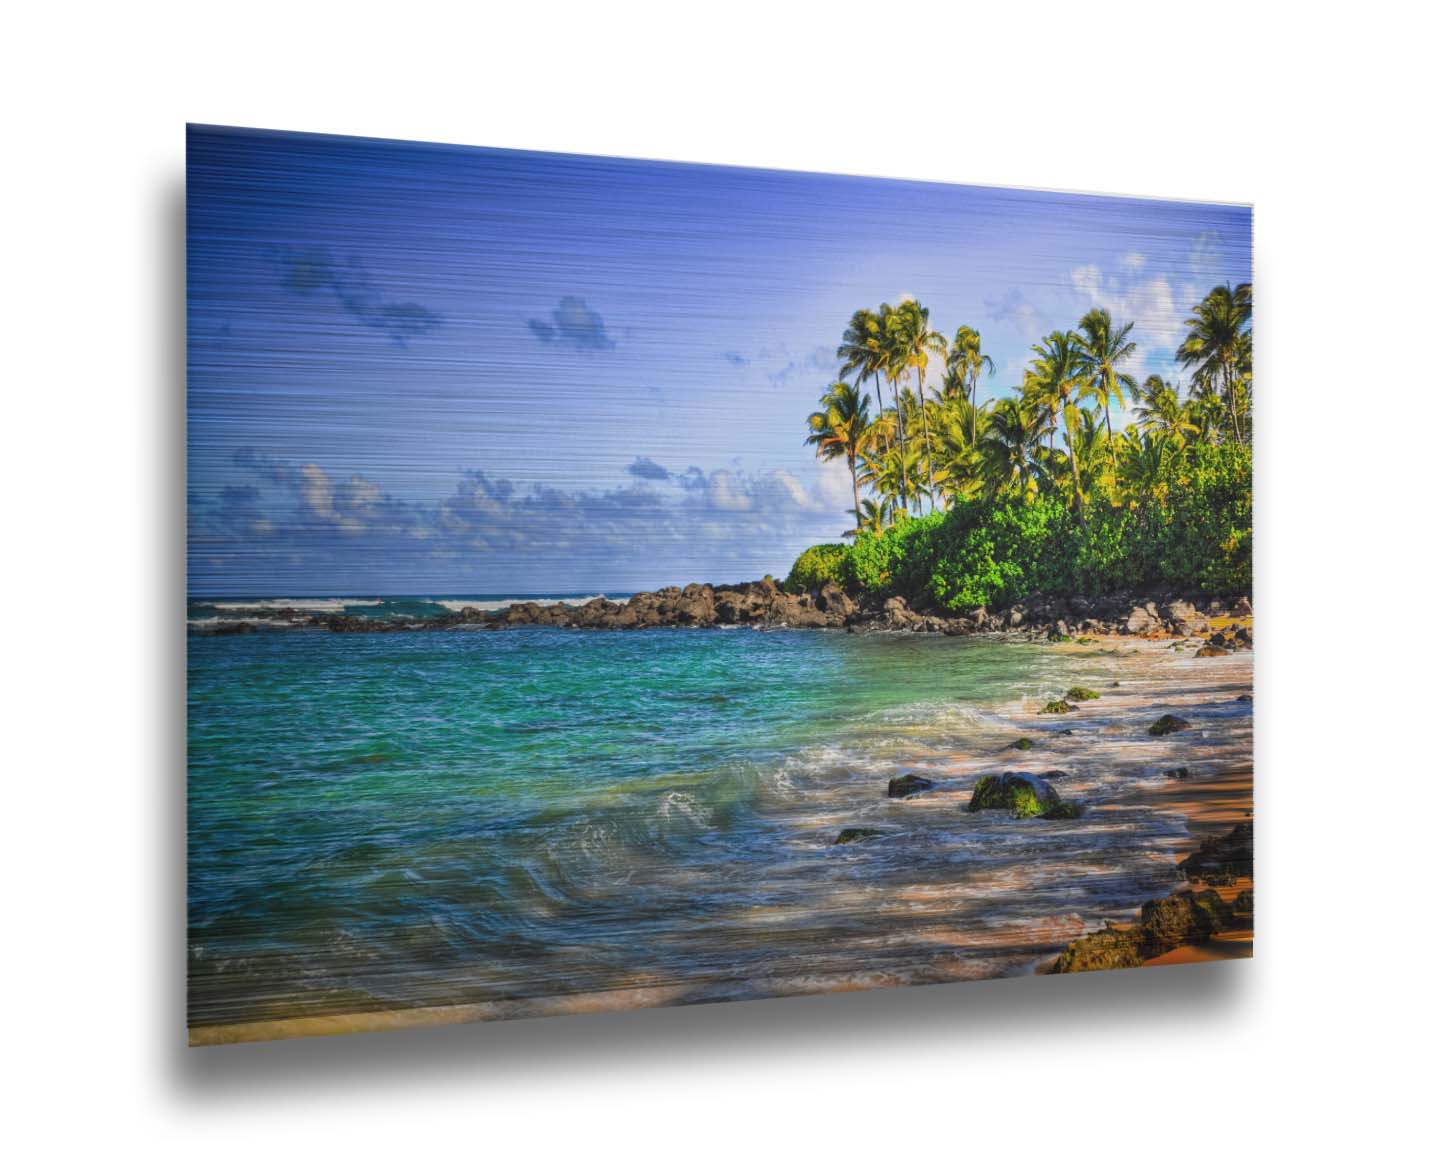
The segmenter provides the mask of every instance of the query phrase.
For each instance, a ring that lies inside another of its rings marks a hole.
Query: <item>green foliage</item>
[[[784,583],[785,590],[792,594],[819,588],[827,583],[844,584],[847,580],[847,557],[849,550],[845,544],[817,544],[805,550],[795,561],[789,574]]]
[[[1078,710],[1064,700],[1053,700],[1048,702],[1039,710],[1039,714],[1065,714]]]
[[[1168,458],[1149,491],[1124,493],[1113,502],[1091,502],[1083,528],[1062,494],[957,499],[947,510],[899,520],[880,534],[864,532],[852,546],[820,545],[801,555],[786,588],[812,587],[827,579],[880,596],[899,595],[914,603],[956,612],[1007,607],[1034,593],[1095,595],[1162,582],[1219,596],[1249,592],[1252,577],[1251,454],[1247,446],[1197,444]]]
[[[1080,686],[1074,686],[1069,689],[1065,695],[1066,700],[1079,702],[1083,701],[1099,699],[1099,693],[1091,689]]]

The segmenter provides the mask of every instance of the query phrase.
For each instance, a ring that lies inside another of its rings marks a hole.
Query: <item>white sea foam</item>
[[[282,627],[292,627],[296,623],[290,620],[278,619],[271,617],[259,617],[213,616],[192,619],[188,621],[189,627],[202,628],[210,628],[224,625],[249,624],[257,626]]]
[[[214,602],[213,607],[219,611],[234,612],[291,609],[308,612],[342,612],[348,607],[377,607],[383,602],[379,599],[353,599],[331,598],[316,599],[276,598],[238,602]]]

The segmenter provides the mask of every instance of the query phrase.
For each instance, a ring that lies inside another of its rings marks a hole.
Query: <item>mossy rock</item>
[[[1026,751],[1031,749],[1034,745],[1032,740],[1027,737],[1023,737],[1016,740],[1007,746],[1007,749]]]
[[[1091,689],[1080,686],[1073,686],[1066,693],[1064,698],[1068,701],[1085,701],[1099,699],[1099,693]]]
[[[1182,718],[1172,714],[1166,714],[1154,722],[1148,729],[1148,733],[1152,736],[1166,736],[1190,728],[1190,723]]]
[[[1149,955],[1158,955],[1183,945],[1201,943],[1229,925],[1230,911],[1217,893],[1209,889],[1200,892],[1182,891],[1160,899],[1147,902],[1141,909],[1141,948]]]
[[[1141,954],[1139,933],[1133,930],[1108,927],[1070,942],[1050,970],[1055,973],[1083,972],[1138,967],[1145,957]]]
[[[1052,700],[1044,705],[1039,711],[1040,715],[1053,714],[1066,714],[1079,710],[1064,700]]]
[[[1099,643],[1094,637],[1084,636],[1075,640],[1075,643],[1082,645],[1089,645]]]
[[[1190,879],[1216,885],[1228,885],[1241,878],[1254,878],[1253,851],[1253,822],[1248,821],[1237,825],[1225,836],[1204,839],[1197,850],[1180,863],[1180,869]]]
[[[1049,783],[1034,774],[1008,772],[998,775],[984,775],[977,780],[966,811],[973,812],[1000,809],[1009,811],[1013,818],[1075,819],[1081,814],[1078,806],[1062,800]]]
[[[891,798],[906,799],[918,793],[932,789],[934,785],[933,780],[914,774],[906,774],[889,780],[886,794]]]
[[[885,830],[871,827],[853,827],[843,829],[838,835],[834,842],[837,846],[872,838],[882,837],[888,834]]]

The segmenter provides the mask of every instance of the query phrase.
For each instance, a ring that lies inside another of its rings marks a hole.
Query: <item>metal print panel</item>
[[[194,1043],[1225,959],[1249,955],[1252,940],[1251,215],[1249,208],[195,127],[188,138],[188,1015]]]

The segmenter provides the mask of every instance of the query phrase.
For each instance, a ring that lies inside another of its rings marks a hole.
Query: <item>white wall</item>
[[[1336,1138],[1392,1147],[1426,1100],[1420,1078],[1435,1016],[1428,840],[1435,825],[1433,464],[1435,436],[1434,32],[1409,5],[1125,4],[829,4],[794,13],[778,2],[626,10],[615,4],[480,5],[289,4],[22,6],[6,16],[4,321],[7,723],[4,777],[6,1126],[24,1148],[138,1135],[155,1147],[469,1146],[879,1146],[923,1140],[934,1146],[1100,1148]],[[182,126],[185,120],[572,151],[1255,202],[1260,395],[1259,939],[1253,963],[571,1019],[193,1052],[182,1049],[182,441]]]

